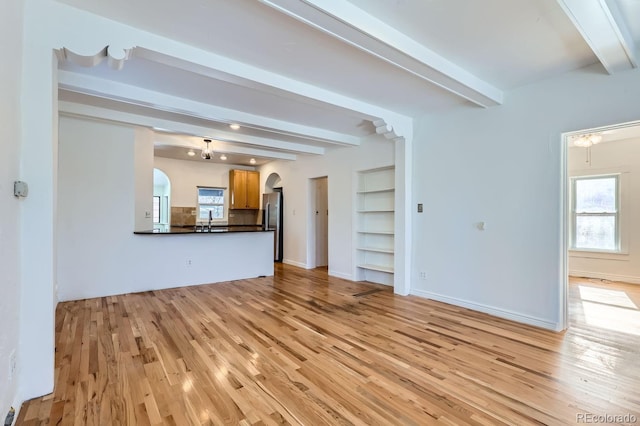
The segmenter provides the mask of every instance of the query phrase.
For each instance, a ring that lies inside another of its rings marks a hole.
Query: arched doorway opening
[[[171,185],[169,177],[162,171],[160,169],[154,168],[153,175],[153,229],[166,230],[170,227],[170,207]]]
[[[282,181],[280,177],[277,173],[271,173],[265,181],[265,185],[263,199],[263,208],[264,214],[263,221],[265,228],[274,230],[274,261],[278,262],[282,262],[283,258],[284,238],[284,211],[283,207],[284,203]]]

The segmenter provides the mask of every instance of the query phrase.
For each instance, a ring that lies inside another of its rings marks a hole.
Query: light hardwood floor
[[[571,280],[571,327],[566,333],[553,333],[425,299],[395,296],[388,287],[328,278],[325,271],[308,271],[279,264],[273,277],[61,303],[56,312],[55,393],[23,404],[17,424],[86,424],[93,425],[140,424],[381,424],[385,425],[468,424],[575,424],[579,413],[634,415],[640,420],[640,286],[604,284],[596,280]],[[622,314],[611,320],[614,310]]]

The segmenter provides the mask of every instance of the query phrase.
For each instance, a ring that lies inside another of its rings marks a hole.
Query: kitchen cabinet
[[[229,170],[230,202],[230,209],[259,209],[260,205],[260,181],[259,172],[247,170]]]

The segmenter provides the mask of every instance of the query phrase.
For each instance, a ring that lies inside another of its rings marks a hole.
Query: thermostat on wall
[[[14,181],[14,196],[19,197],[27,197],[28,193],[28,185],[26,182],[20,181]]]

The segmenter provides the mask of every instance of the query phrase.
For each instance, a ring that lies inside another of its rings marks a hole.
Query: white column
[[[412,162],[411,158],[412,152],[412,129],[405,129],[402,134],[403,138],[398,138],[395,142],[395,225],[394,232],[395,236],[394,249],[394,293],[402,295],[408,295],[411,288],[411,281],[412,272],[411,268],[412,220]]]
[[[21,363],[20,370],[21,398],[27,399],[46,394],[53,390],[54,376],[54,314],[56,302],[54,293],[55,269],[55,244],[57,161],[57,60],[40,31],[39,24],[41,12],[37,10],[41,2],[27,1],[25,5],[25,23],[23,61],[22,105],[21,177],[29,186],[29,196],[23,200],[20,235],[21,241],[21,318],[20,341]]]

